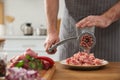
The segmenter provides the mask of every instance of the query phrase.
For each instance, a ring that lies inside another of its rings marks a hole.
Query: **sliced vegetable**
[[[13,68],[8,68],[8,74],[6,74],[5,79],[6,80],[42,80],[42,79],[39,73],[37,72],[39,71],[31,70],[27,70],[23,68],[11,67]],[[1,79],[0,78],[0,80],[1,80]],[[2,80],[3,80],[3,79],[2,78]]]

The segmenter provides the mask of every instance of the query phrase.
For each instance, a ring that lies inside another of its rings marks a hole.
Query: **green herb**
[[[32,61],[31,61],[27,64],[29,64],[29,68],[32,69],[36,69],[36,63]]]
[[[36,62],[38,70],[44,69],[43,68],[43,64],[41,60],[37,60],[37,62]]]
[[[43,65],[41,61],[42,60],[34,59],[33,61],[29,61],[28,65],[29,63],[29,68],[32,69],[39,70],[43,69]]]
[[[15,67],[19,67],[19,68],[23,66],[24,64],[24,60],[20,60],[15,66]]]
[[[19,67],[24,67],[24,64],[28,65],[28,69],[40,70],[43,69],[43,64],[41,60],[39,59],[37,59],[29,55],[26,55],[26,60],[21,60],[14,66],[21,68]],[[28,60],[28,62],[25,61]]]
[[[27,55],[26,54],[26,59],[27,59],[31,61],[32,61],[36,58],[31,57],[33,56]]]

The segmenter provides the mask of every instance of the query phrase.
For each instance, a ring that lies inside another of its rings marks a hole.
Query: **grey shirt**
[[[64,14],[62,20],[60,31],[60,39],[62,40],[67,38],[70,37],[76,36],[76,30],[75,23],[80,20],[90,15],[99,15],[105,12],[106,11],[118,2],[118,0],[65,0],[65,5],[66,5],[64,10]],[[107,28],[105,29],[95,28],[96,44],[94,48],[90,51],[94,53],[96,57],[110,61],[120,61],[120,29],[120,19],[112,24]],[[75,39],[72,41],[68,42],[58,47],[58,54],[60,54],[60,60],[65,59],[71,56],[75,53],[79,51],[79,46]],[[80,29],[79,32],[81,31]]]

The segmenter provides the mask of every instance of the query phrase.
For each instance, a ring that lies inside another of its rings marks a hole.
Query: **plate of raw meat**
[[[93,53],[89,53],[89,54],[85,52],[79,52],[75,54],[71,57],[64,60],[60,61],[61,64],[67,68],[74,69],[89,70],[93,70],[102,68],[106,66],[109,62],[103,59],[95,58],[94,54]]]

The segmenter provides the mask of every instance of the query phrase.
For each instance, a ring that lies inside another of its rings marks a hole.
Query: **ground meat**
[[[103,60],[96,58],[95,58],[94,54],[90,53],[92,54],[89,54],[85,52],[79,52],[75,54],[71,57],[66,59],[66,63],[68,64],[77,65],[87,66],[96,65],[101,65]]]
[[[80,38],[80,46],[86,49],[90,49],[92,46],[94,42],[93,37],[89,34],[85,33],[87,34],[85,34],[81,37]]]

